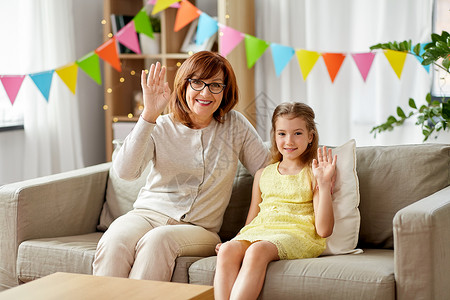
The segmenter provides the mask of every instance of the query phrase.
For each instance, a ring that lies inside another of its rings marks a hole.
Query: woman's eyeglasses
[[[192,89],[196,91],[201,91],[206,87],[208,87],[209,91],[213,94],[218,94],[222,92],[226,86],[227,85],[219,83],[213,82],[208,84],[201,80],[197,79],[188,79],[189,82]]]

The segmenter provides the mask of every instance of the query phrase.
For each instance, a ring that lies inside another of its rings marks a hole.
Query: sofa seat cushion
[[[293,260],[283,260],[270,263],[267,272],[266,278],[260,299],[381,299],[386,300],[395,298],[394,257],[394,250],[382,249],[364,249],[364,253],[356,255],[346,255],[324,256],[317,258]],[[213,281],[216,262],[216,257],[209,257],[198,261],[192,264],[189,270],[189,278],[191,284],[213,285]]]
[[[73,236],[58,237],[37,239],[25,241],[20,244],[18,249],[17,270],[19,281],[26,282],[46,276],[55,272],[62,272],[88,274],[92,274],[92,265],[98,241],[102,235],[101,231],[95,233]]]

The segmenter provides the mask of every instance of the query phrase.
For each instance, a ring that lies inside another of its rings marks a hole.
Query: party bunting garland
[[[196,37],[196,44],[200,45],[214,34],[219,33],[219,53],[224,56],[228,56],[244,39],[247,64],[248,68],[252,68],[270,46],[276,75],[279,77],[284,69],[293,57],[296,56],[304,81],[306,79],[320,57],[322,57],[333,84],[346,56],[352,57],[365,83],[376,53],[372,52],[347,54],[326,52],[322,53],[268,42],[219,23],[213,18],[200,10],[187,0],[150,0],[146,3],[153,5],[152,15],[171,7],[178,8],[173,31],[177,32],[198,18]],[[152,27],[144,6],[132,20],[107,41],[94,50],[74,62],[55,69],[32,74],[28,74],[44,98],[48,102],[54,73],[56,73],[74,95],[77,83],[78,66],[92,79],[101,86],[100,58],[109,64],[120,73],[121,67],[116,40],[140,55],[141,51],[137,34],[142,33],[154,39]],[[0,75],[0,80],[13,106],[26,75]],[[383,53],[397,76],[400,80],[406,58],[407,53],[385,49]],[[421,44],[420,54],[424,53],[425,44]],[[423,60],[421,56],[414,55],[421,64]],[[430,66],[423,66],[429,72]]]

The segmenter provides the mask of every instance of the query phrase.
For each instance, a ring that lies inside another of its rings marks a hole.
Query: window
[[[20,58],[23,53],[30,53],[23,46],[19,37],[23,36],[22,27],[19,25],[23,23],[18,17],[20,11],[24,11],[24,4],[19,1],[5,1],[0,3],[0,23],[1,33],[2,47],[0,47],[0,75],[16,75],[23,74],[24,71],[20,64],[22,60]],[[17,129],[17,126],[23,126],[24,117],[24,107],[23,103],[25,99],[21,95],[22,91],[19,91],[13,106],[2,82],[0,82],[0,130]],[[21,83],[26,85],[27,78]]]
[[[23,101],[17,101],[12,105],[8,96],[2,85],[0,87],[0,131],[8,129],[14,129],[23,128],[23,120],[24,122],[23,114],[24,108],[22,104]]]
[[[433,32],[440,34],[444,30],[448,32],[450,28],[450,0],[435,0],[434,15],[434,24]],[[433,81],[431,94],[436,97],[450,97],[450,74],[444,70],[437,67],[433,67]]]

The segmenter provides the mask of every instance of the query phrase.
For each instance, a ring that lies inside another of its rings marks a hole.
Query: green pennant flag
[[[102,84],[100,68],[99,59],[98,55],[93,51],[76,61],[77,65],[88,75],[99,85],[101,85]]]
[[[133,19],[135,23],[135,28],[136,32],[145,34],[146,35],[153,39],[154,39],[153,30],[151,23],[147,14],[145,8],[144,8],[139,11],[139,12]]]
[[[256,62],[262,55],[269,46],[269,43],[263,40],[257,38],[253,36],[246,34],[245,35],[245,47],[247,60],[247,64],[248,68],[252,68],[253,66]]]

